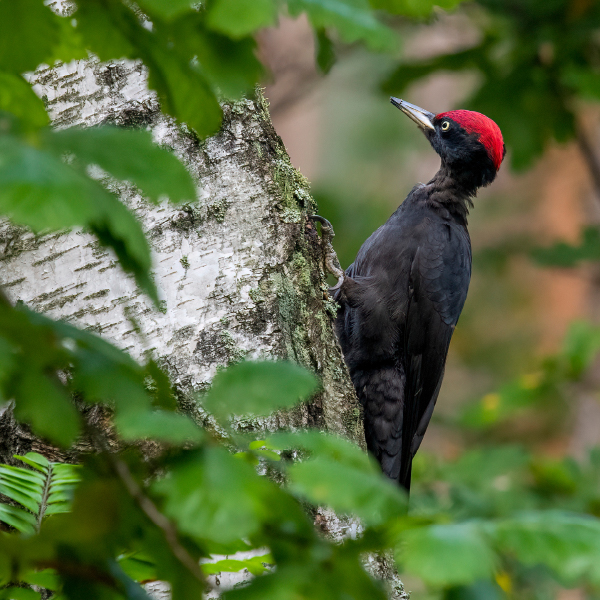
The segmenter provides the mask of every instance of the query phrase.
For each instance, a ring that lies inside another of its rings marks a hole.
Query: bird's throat
[[[466,223],[469,210],[473,205],[472,200],[480,186],[471,173],[458,174],[446,166],[443,163],[439,170],[433,178],[427,183],[428,191],[428,200],[433,206],[437,206],[441,209],[445,210],[458,217]]]

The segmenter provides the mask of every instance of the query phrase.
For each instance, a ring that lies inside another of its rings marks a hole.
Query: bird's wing
[[[409,301],[401,339],[406,379],[402,428],[402,441],[400,483],[409,489],[412,459],[422,440],[432,414],[442,381],[449,343],[465,301],[470,280],[471,260],[470,243],[466,229],[443,223],[436,223],[427,228],[425,238],[416,251],[411,267],[409,281]]]

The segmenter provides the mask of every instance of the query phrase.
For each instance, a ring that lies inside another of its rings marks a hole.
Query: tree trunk
[[[145,68],[138,62],[124,61],[106,63],[83,61],[37,71],[31,79],[37,94],[44,99],[56,128],[112,123],[123,126],[149,127],[157,143],[171,148],[186,165],[198,183],[198,201],[181,207],[166,203],[156,207],[144,201],[134,187],[105,181],[134,212],[143,225],[154,254],[154,275],[162,301],[158,312],[119,267],[112,252],[100,247],[93,236],[81,230],[36,236],[5,222],[0,227],[1,284],[12,301],[22,301],[32,308],[101,335],[140,360],[149,353],[165,367],[177,389],[182,407],[205,425],[207,417],[195,401],[194,394],[207,388],[218,367],[246,357],[289,359],[306,366],[322,379],[322,391],[300,408],[265,419],[242,420],[238,425],[246,431],[306,426],[317,427],[364,444],[360,408],[332,328],[335,304],[327,297],[320,239],[308,215],[317,211],[305,178],[292,167],[283,145],[271,123],[266,102],[259,90],[254,99],[224,105],[223,129],[214,137],[202,141],[161,113],[155,95],[147,89]],[[0,461],[7,461],[13,454],[36,450],[54,458],[58,454],[13,421],[9,410],[0,416]],[[342,535],[345,525],[321,510],[323,527],[332,535]]]

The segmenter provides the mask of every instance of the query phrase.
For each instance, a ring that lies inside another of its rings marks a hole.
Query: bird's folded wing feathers
[[[442,381],[446,357],[451,337],[465,301],[470,278],[470,245],[466,232],[441,224],[428,230],[426,242],[417,249],[410,272],[408,309],[402,339],[405,361],[406,382],[402,434],[402,450],[401,481],[409,479],[412,459],[420,444],[432,414]]]

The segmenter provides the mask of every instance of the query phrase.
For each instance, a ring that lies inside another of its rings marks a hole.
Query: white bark
[[[156,311],[119,267],[112,253],[100,247],[92,236],[79,230],[37,236],[7,223],[0,225],[0,281],[12,301],[21,300],[32,308],[96,332],[139,359],[150,353],[164,365],[179,391],[183,407],[202,421],[206,417],[192,395],[208,387],[217,367],[247,356],[293,359],[311,369],[323,379],[322,393],[299,409],[261,421],[244,421],[239,425],[249,430],[312,425],[363,442],[360,409],[331,326],[335,306],[326,297],[319,239],[306,215],[316,210],[306,181],[291,165],[280,138],[274,132],[263,97],[225,105],[222,132],[203,142],[161,113],[155,95],[147,89],[145,68],[137,62],[119,61],[107,64],[83,61],[37,71],[32,78],[35,90],[45,101],[56,127],[89,126],[106,123],[149,127],[157,143],[172,148],[198,181],[198,202],[178,207],[165,202],[156,208],[142,199],[134,187],[107,181],[141,221],[152,246],[155,278],[162,301],[161,311]],[[40,447],[41,442],[16,425],[9,428],[7,413],[0,415],[0,432],[12,432],[0,444],[0,459]],[[348,524],[323,511],[327,533],[341,538]],[[376,565],[372,570],[380,574],[386,569]]]
[[[206,389],[218,366],[242,358],[276,357],[293,359],[316,371],[323,379],[323,392],[311,406],[295,412],[295,424],[313,424],[337,433],[361,437],[358,407],[331,329],[332,304],[323,300],[325,285],[319,262],[319,242],[306,214],[314,209],[306,180],[291,166],[282,144],[272,128],[264,100],[245,100],[226,107],[222,132],[202,143],[161,113],[154,94],[147,90],[145,70],[140,64],[122,61],[109,64],[76,62],[35,73],[34,90],[45,99],[56,127],[108,123],[144,125],[151,128],[156,142],[174,149],[198,182],[198,202],[181,208],[165,202],[157,208],[144,201],[132,186],[112,185],[141,221],[153,247],[155,277],[162,300],[162,311],[157,311],[118,266],[112,253],[98,246],[94,238],[81,230],[36,237],[5,222],[0,229],[1,282],[12,300],[20,300],[35,309],[99,333],[140,360],[149,351],[163,363],[181,392]]]

